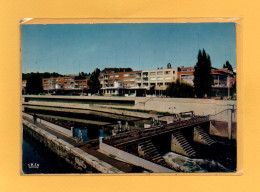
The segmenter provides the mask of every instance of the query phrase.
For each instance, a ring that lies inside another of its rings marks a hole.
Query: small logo
[[[31,170],[31,168],[38,169],[39,168],[39,164],[35,163],[29,163],[28,166]]]

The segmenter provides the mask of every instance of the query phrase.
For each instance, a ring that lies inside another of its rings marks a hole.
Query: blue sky
[[[87,72],[91,72],[96,68],[102,69],[106,67],[130,67],[134,70],[143,70],[156,69],[160,67],[166,68],[167,63],[171,63],[173,67],[183,66],[187,67],[196,65],[198,50],[204,48],[211,58],[212,66],[220,69],[227,60],[236,68],[236,31],[234,23],[181,23],[177,24],[169,23],[158,23],[148,24],[72,24],[22,25],[22,73],[35,72],[57,72],[63,74],[76,74],[82,71]]]

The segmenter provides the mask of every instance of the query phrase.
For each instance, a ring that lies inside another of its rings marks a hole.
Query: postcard
[[[22,69],[21,73],[22,135],[22,164],[21,169],[23,174],[84,174],[175,173],[237,173],[237,88],[236,26],[236,22],[204,22],[192,23],[152,22],[134,23],[122,22],[63,24],[29,24],[25,22],[21,26],[21,43]]]

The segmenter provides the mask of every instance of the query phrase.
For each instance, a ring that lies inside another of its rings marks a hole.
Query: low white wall
[[[62,127],[49,122],[41,119],[37,118],[37,123],[41,123],[61,133],[66,136],[71,137],[72,137],[72,131]],[[25,113],[22,113],[22,115],[27,117],[31,119],[33,119],[33,116]]]
[[[100,138],[99,146],[101,150],[103,150],[110,154],[114,155],[124,160],[132,163],[133,164],[158,173],[168,173],[175,172],[175,171],[151,162],[142,158],[136,156],[119,149],[116,148],[106,144],[102,142],[102,138]]]
[[[177,113],[189,111],[194,111],[196,115],[209,115],[209,114],[213,115],[218,113],[228,108],[228,105],[234,105],[235,110],[237,108],[237,104],[236,100],[220,100],[208,99],[186,98],[173,98],[151,97],[103,97],[101,96],[97,97],[93,96],[89,97],[75,96],[23,96],[30,98],[45,98],[74,99],[74,100],[78,99],[93,100],[93,99],[98,100],[102,100],[106,101],[107,100],[128,101],[132,100],[136,102],[134,106],[121,106],[121,107],[126,108],[138,109],[145,110],[154,110],[164,112]],[[66,107],[87,109],[98,110],[100,105],[79,104],[75,103],[50,102],[49,102],[31,101],[27,102],[23,102],[23,104],[41,105],[45,106]],[[111,109],[100,108],[103,111],[107,110],[113,113],[113,110]],[[131,113],[130,111],[125,111],[124,114],[127,115]],[[115,107],[120,108],[120,104]],[[112,106],[116,105],[111,105]]]
[[[185,98],[160,98],[156,97],[144,98],[138,98],[137,96],[134,108],[138,109],[151,110],[161,111],[164,112],[177,113],[189,111],[194,111],[196,115],[207,115],[212,114],[212,115],[220,112],[228,108],[228,105],[234,105],[235,110],[236,108],[236,101],[232,100],[221,100],[207,99]]]
[[[210,116],[210,120],[221,121],[228,122],[229,118],[228,114],[228,110],[224,110],[226,111],[223,111],[219,113],[215,114],[217,115],[212,115]],[[236,110],[233,110],[232,115],[232,122],[237,122],[237,115]]]

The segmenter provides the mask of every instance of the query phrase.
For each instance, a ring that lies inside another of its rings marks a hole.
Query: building
[[[182,67],[184,66],[178,68],[178,78],[180,82],[184,82],[189,84],[193,86],[193,81],[194,77],[193,72],[194,74],[195,68],[193,67]]]
[[[78,93],[83,92],[81,91],[88,88],[87,83],[88,79],[79,79],[75,80],[76,75],[70,75],[70,76],[50,78],[46,78],[42,79],[42,83],[44,92],[48,93],[59,94]]]
[[[176,81],[177,79],[177,68],[170,68],[164,69],[160,68],[162,69],[150,70],[148,70],[142,71],[142,87],[148,89],[152,88],[153,86],[155,89],[159,94],[159,92],[166,89],[169,84]]]
[[[236,73],[232,71],[228,70],[228,68],[224,68],[222,69],[212,69],[211,72],[213,79],[213,83],[211,93],[211,95],[216,96],[228,96],[228,98],[231,94],[230,93],[230,89],[233,87],[236,82]]]
[[[230,92],[230,88],[232,88],[236,81],[236,73],[232,71],[230,71],[226,68],[220,69],[212,68],[211,70],[211,74],[213,78],[213,83],[210,95],[213,96],[228,96],[230,95],[229,90]],[[178,79],[182,82],[188,83],[189,84],[193,86],[194,73],[195,69],[194,67],[182,67],[178,68]]]
[[[104,72],[106,73],[101,73],[100,78],[100,82],[102,86],[101,90],[102,90],[103,94],[108,95],[119,95],[132,94],[138,96],[142,96],[146,94],[146,90],[148,90],[153,87],[157,94],[162,94],[162,90],[165,90],[170,83],[176,81],[177,77],[177,68],[171,68],[171,64],[167,64],[167,69],[162,69],[139,71],[121,72],[109,71]]]
[[[79,80],[75,80],[75,86],[80,89],[83,90],[84,89],[88,89],[88,85],[87,82],[88,84],[88,79],[77,79]]]
[[[142,72],[140,71],[121,72],[109,71],[104,72],[106,73],[101,73],[99,79],[102,87],[101,88],[103,94],[108,95],[122,95],[129,94],[142,95],[142,93],[145,89],[142,88],[141,77]]]

